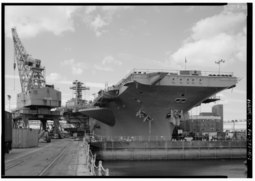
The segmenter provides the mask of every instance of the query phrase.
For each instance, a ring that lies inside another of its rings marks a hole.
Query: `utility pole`
[[[225,63],[225,60],[221,59],[219,61],[215,61],[215,63],[219,65],[219,75],[220,73],[220,63]]]

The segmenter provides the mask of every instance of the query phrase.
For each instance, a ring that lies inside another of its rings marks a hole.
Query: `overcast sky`
[[[133,68],[146,69],[160,69],[179,70],[185,67],[184,60],[187,59],[187,69],[193,69],[205,71],[218,71],[218,65],[214,62],[223,58],[226,62],[221,65],[221,72],[232,72],[241,79],[236,88],[224,91],[218,94],[222,99],[216,103],[224,105],[224,120],[239,119],[246,119],[246,18],[247,13],[246,4],[230,4],[226,6],[6,6],[5,13],[5,78],[6,82],[5,89],[5,98],[11,94],[11,109],[16,107],[16,94],[21,92],[17,69],[15,74],[13,68],[14,53],[11,35],[11,27],[16,27],[21,40],[27,51],[34,57],[42,60],[42,65],[46,67],[46,80],[48,84],[54,84],[62,93],[63,104],[74,95],[69,88],[73,80],[83,81],[91,89],[84,94],[85,99],[93,99],[93,94],[104,88],[105,82],[109,85],[115,84]],[[191,110],[191,114],[199,114],[199,112],[210,111],[215,102]],[[6,110],[10,109],[6,99]]]

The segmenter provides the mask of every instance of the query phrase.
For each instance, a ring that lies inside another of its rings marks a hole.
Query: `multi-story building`
[[[189,116],[189,119],[182,122],[180,126],[183,130],[184,132],[191,133],[201,134],[206,133],[210,133],[214,132],[215,133],[219,132],[223,132],[223,106],[221,103],[220,105],[216,105],[212,107],[212,112],[201,112],[199,115]]]
[[[212,113],[216,116],[220,116],[221,118],[219,128],[221,133],[222,131],[223,133],[223,118],[224,120],[223,114],[224,116],[223,111],[223,105],[221,104],[217,105],[216,105],[212,107]]]

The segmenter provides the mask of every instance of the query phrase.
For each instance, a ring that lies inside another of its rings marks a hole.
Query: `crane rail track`
[[[41,148],[38,148],[32,151],[26,153],[22,155],[12,159],[8,160],[5,161],[5,164],[7,164],[16,160],[23,159],[29,156],[33,153],[40,151],[42,149],[44,149],[49,147],[53,144],[50,144],[46,146]]]
[[[25,161],[23,160],[19,162],[8,166],[5,168],[6,171],[18,165],[19,165]]]
[[[52,161],[45,167],[44,168],[38,175],[38,176],[42,176],[46,175],[47,171],[53,166],[54,166],[54,165],[64,154],[67,148],[67,146],[65,146],[53,161]]]
[[[7,160],[5,163],[5,173],[8,169],[9,170],[18,166],[22,166],[19,164],[26,163],[28,160],[29,162],[30,157],[39,152],[40,151],[46,151],[48,150],[37,149],[33,151],[25,154],[16,158],[10,159],[12,160]],[[69,147],[68,148],[68,144],[64,144],[66,145],[62,145],[60,149],[53,158],[51,158],[49,162],[43,166],[42,170],[36,175],[38,176],[47,176],[47,172],[56,164],[59,159],[63,157],[65,152],[66,152]],[[44,147],[45,148],[51,147],[49,146],[51,145]]]

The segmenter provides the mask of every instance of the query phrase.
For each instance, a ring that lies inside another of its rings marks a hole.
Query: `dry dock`
[[[200,141],[186,142],[175,142],[167,141],[147,142],[143,141],[131,142],[115,142],[107,141],[94,143],[90,143],[94,146],[89,145],[84,139],[76,139],[66,138],[64,139],[52,139],[52,143],[39,143],[38,147],[22,149],[13,149],[9,154],[5,154],[4,175],[9,177],[16,176],[59,176],[64,177],[69,176],[73,177],[80,176],[109,176],[109,170],[103,168],[102,163],[103,162],[95,163],[96,158],[99,160],[162,160],[178,160],[195,159],[199,160],[216,159],[241,159],[246,159],[246,143],[238,141],[215,142]],[[91,149],[94,149],[96,156],[92,154]],[[95,147],[96,144],[99,147]]]
[[[97,142],[91,143],[93,148],[97,154],[98,158],[104,160],[171,160],[202,159],[246,159],[246,141],[193,141],[189,142],[179,141],[167,141],[163,140],[161,141],[111,141]]]

